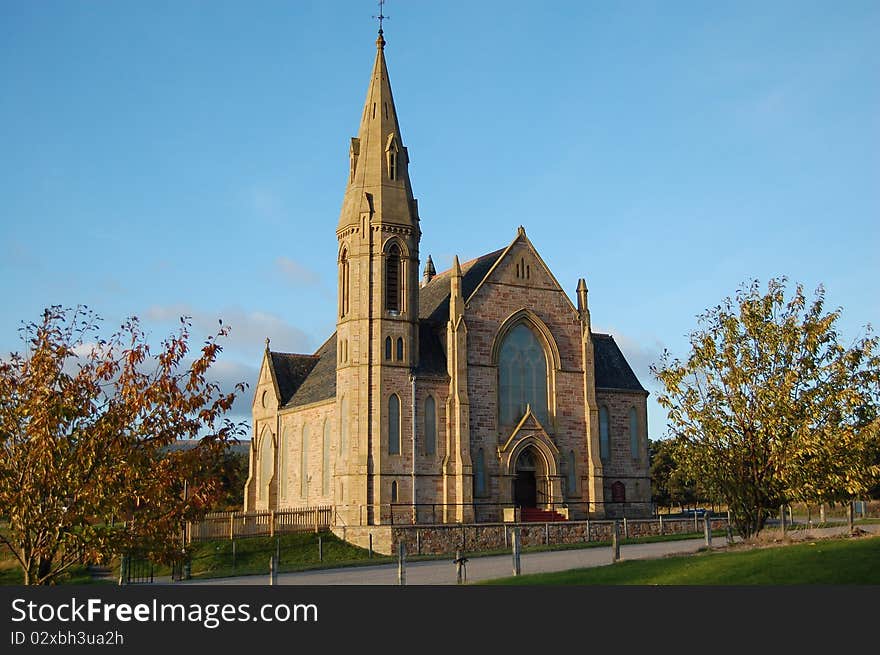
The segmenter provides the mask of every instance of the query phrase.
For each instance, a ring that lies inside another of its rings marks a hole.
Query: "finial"
[[[526,236],[525,229],[521,224],[518,228],[518,236]]]
[[[384,48],[385,42],[383,35],[383,21],[391,18],[383,14],[383,7],[386,0],[378,0],[379,10],[379,14],[372,17],[377,20],[378,20],[379,24],[378,36],[377,41],[377,47],[381,49]]]
[[[268,337],[266,337],[265,342],[265,347],[266,351],[269,351],[270,342],[270,338]]]
[[[458,256],[456,254],[453,259],[452,274],[453,276],[460,277],[461,275],[461,270]]]
[[[434,264],[430,255],[428,255],[423,276],[423,286],[428,283],[434,278],[436,274],[436,270]]]

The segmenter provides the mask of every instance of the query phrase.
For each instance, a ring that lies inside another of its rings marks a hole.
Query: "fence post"
[[[467,583],[466,564],[468,559],[462,555],[461,550],[456,550],[454,562],[456,566],[456,583],[459,585]]]
[[[826,507],[824,503],[820,503],[820,523],[823,524],[826,522]]]
[[[659,535],[662,536],[664,535],[663,514],[658,514],[659,520]]]
[[[400,586],[406,586],[406,550],[404,541],[400,541],[398,544],[398,582]]]
[[[612,556],[613,562],[619,561],[620,557],[619,529],[619,521],[615,520],[613,525],[612,536]]]
[[[421,555],[421,534],[420,530],[416,530],[416,539],[417,551],[417,555]]]
[[[276,536],[276,563],[280,565],[280,537]]]
[[[854,528],[854,501],[850,501],[848,504],[847,511],[848,527],[851,534]]]
[[[518,577],[521,573],[520,550],[520,533],[519,528],[514,528],[511,533],[513,562],[513,575]]]
[[[712,544],[711,521],[709,512],[704,517],[704,535],[705,545],[711,549]]]
[[[544,533],[545,531],[544,537],[544,541],[545,545],[549,545],[549,523],[545,523],[545,528]]]
[[[509,529],[507,525],[505,525],[504,528],[504,545],[505,549],[509,547],[510,547],[509,540]]]
[[[232,569],[234,570],[236,566],[236,542],[233,538],[232,543]]]
[[[780,505],[779,512],[779,516],[782,533],[783,539],[786,535],[786,524],[785,509],[784,505]]]
[[[369,534],[369,558],[373,558],[373,537],[371,531]]]
[[[320,535],[318,538],[318,552],[319,562],[323,561],[322,537]]]
[[[118,585],[125,585],[127,581],[128,555],[123,554],[120,559],[120,567],[119,574]]]
[[[230,515],[229,528],[229,538],[230,540],[234,540],[234,513],[233,511]]]
[[[315,527],[315,533],[319,533],[319,513],[317,507],[314,511],[315,517],[314,525]]]
[[[695,508],[694,513],[694,532],[699,532],[698,518],[697,513]]]
[[[591,541],[591,522],[589,518],[586,521],[586,540],[587,542]]]
[[[270,537],[273,537],[275,534],[275,514],[274,510],[270,510],[269,521]]]
[[[628,539],[629,538],[628,527],[628,521],[625,515],[623,518],[623,535],[624,539]]]

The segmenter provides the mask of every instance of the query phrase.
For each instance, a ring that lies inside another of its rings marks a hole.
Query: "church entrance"
[[[536,464],[534,451],[529,447],[522,452],[517,460],[516,467],[516,474],[514,482],[514,502],[518,507],[533,508],[537,506],[537,495]]]

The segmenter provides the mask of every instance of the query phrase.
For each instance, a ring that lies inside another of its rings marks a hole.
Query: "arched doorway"
[[[530,447],[523,450],[517,459],[515,467],[514,492],[514,502],[519,507],[532,508],[537,507],[537,465],[536,454],[533,448]]]

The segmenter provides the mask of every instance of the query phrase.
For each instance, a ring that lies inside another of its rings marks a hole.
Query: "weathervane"
[[[383,34],[383,21],[391,18],[384,15],[383,12],[383,6],[386,0],[378,0],[379,10],[379,15],[371,17],[379,21],[379,34]]]

